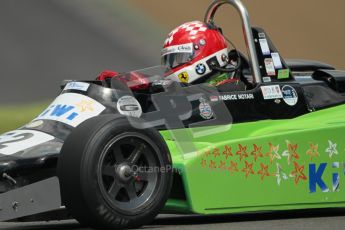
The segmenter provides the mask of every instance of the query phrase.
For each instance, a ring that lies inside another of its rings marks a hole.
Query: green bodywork
[[[173,167],[181,173],[187,200],[168,200],[164,211],[188,213],[209,214],[220,214],[255,211],[264,211],[336,207],[345,207],[345,177],[344,173],[345,151],[344,133],[345,129],[345,105],[332,108],[313,112],[294,119],[282,120],[268,120],[230,125],[222,127],[229,130],[201,137],[194,138],[191,145],[195,145],[197,151],[189,153],[181,153],[171,135],[171,131],[165,131],[161,132],[170,150],[173,161]],[[199,132],[201,128],[196,129],[185,129],[184,132]],[[207,127],[209,131],[216,127]]]

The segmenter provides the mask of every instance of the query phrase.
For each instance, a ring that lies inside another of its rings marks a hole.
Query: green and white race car
[[[302,60],[283,60],[264,29],[251,27],[247,11],[239,0],[215,0],[206,13],[205,23],[211,23],[220,6],[230,4],[237,9],[242,19],[244,35],[248,50],[248,59],[239,54],[241,64],[236,71],[246,86],[246,90],[218,88],[208,84],[184,84],[164,79],[164,69],[158,67],[126,73],[111,79],[91,81],[65,81],[61,93],[51,105],[29,124],[0,136],[0,221],[74,218],[84,225],[102,229],[135,228],[150,222],[160,213],[202,214],[206,215],[264,211],[345,207],[345,190],[340,188],[345,179],[345,142],[342,134],[345,130],[345,71],[335,70],[332,66],[318,62]],[[118,79],[127,79],[134,75],[144,77],[147,88],[131,88]],[[267,59],[280,63],[273,75]]]

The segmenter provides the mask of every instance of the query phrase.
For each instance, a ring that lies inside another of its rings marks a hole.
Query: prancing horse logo
[[[189,81],[189,76],[187,72],[183,72],[178,75],[179,80],[183,83],[188,83]]]

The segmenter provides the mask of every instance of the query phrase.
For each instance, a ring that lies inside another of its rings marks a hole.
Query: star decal
[[[204,153],[206,157],[209,157],[211,155],[211,151],[210,150],[206,150],[205,153]]]
[[[250,164],[246,161],[245,162],[245,168],[242,169],[242,172],[245,172],[246,176],[245,174],[246,178],[248,178],[249,174],[254,174],[253,168],[253,164],[254,163]]]
[[[207,165],[207,161],[204,159],[202,159],[201,164],[204,169]]]
[[[304,165],[300,166],[297,162],[294,162],[294,165],[295,169],[290,173],[290,177],[294,177],[295,179],[295,184],[298,185],[300,179],[301,180],[307,180],[307,178],[304,173]]]
[[[261,163],[260,164],[261,169],[257,172],[260,176],[261,174],[261,180],[263,181],[265,177],[269,177],[270,175],[268,171],[268,164],[267,166]]]
[[[269,143],[270,150],[267,152],[265,156],[271,157],[270,158],[270,163],[272,164],[275,158],[276,159],[281,159],[281,157],[278,152],[279,150],[279,145],[275,146],[271,143]]]
[[[329,146],[326,150],[326,151],[329,155],[329,156],[331,159],[334,154],[338,155],[336,154],[338,154],[337,148],[337,144],[336,143],[332,143],[332,141],[328,140]]]
[[[284,151],[282,155],[282,156],[287,157],[288,163],[288,165],[290,165],[292,160],[294,159],[292,158],[298,159],[300,158],[297,152],[298,145],[296,144],[294,145],[289,142],[291,141],[286,141],[288,148],[288,150]]]
[[[254,146],[254,149],[251,153],[251,154],[254,158],[255,163],[259,157],[263,157],[262,150],[262,146],[258,147],[255,143],[253,146]]]
[[[226,163],[222,161],[220,161],[218,168],[222,170],[225,170],[226,168]]]
[[[240,160],[241,162],[243,158],[247,158],[248,156],[247,151],[246,153],[247,147],[248,146],[242,146],[241,144],[237,145],[239,146],[239,150],[236,152],[236,156],[237,154],[240,158]]]
[[[80,110],[80,112],[93,111],[94,111],[94,107],[93,106],[94,102],[90,100],[82,100],[82,101],[76,104],[75,103],[76,107],[78,107]]]
[[[310,160],[312,161],[313,157],[318,157],[319,155],[318,148],[318,144],[314,145],[313,143],[310,143],[310,149],[307,150],[306,154],[310,156]]]
[[[231,175],[235,174],[234,173],[239,171],[237,167],[238,165],[239,164],[232,161],[230,163],[230,167],[227,169],[229,170]]]
[[[232,150],[231,146],[226,145],[224,148],[226,149],[223,151],[223,156],[224,154],[227,161],[229,157],[233,156],[232,151]]]
[[[278,163],[275,165],[277,166],[277,170],[275,174],[274,172],[274,174],[277,180],[277,184],[280,186],[282,180],[288,180],[288,178],[287,174],[283,171],[282,166]]]
[[[215,169],[216,167],[216,163],[215,162],[211,160],[209,166],[210,169]]]
[[[214,158],[218,158],[216,157],[220,156],[220,152],[219,148],[214,148],[213,153],[212,153],[214,156]]]

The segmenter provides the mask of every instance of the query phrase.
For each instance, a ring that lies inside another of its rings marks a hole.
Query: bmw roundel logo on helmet
[[[196,69],[196,73],[200,74],[198,75],[203,75],[206,71],[206,66],[203,64],[201,63],[197,65],[195,71]]]

